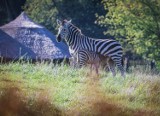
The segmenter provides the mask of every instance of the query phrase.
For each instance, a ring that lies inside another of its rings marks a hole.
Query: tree
[[[18,16],[22,10],[21,6],[24,5],[25,1],[26,0],[1,0],[0,3],[0,25],[2,25],[9,22]]]
[[[55,32],[54,27],[56,27],[56,20],[58,12],[56,6],[55,8],[55,4],[51,1],[53,0],[40,0],[42,1],[36,0],[26,0],[26,2],[23,8],[24,8],[24,9],[30,17],[31,19],[40,24],[48,28],[48,29],[53,31],[54,33],[54,30]]]
[[[100,38],[104,38],[104,33],[103,35],[104,28],[100,27],[99,25],[95,24],[96,17],[96,13],[100,14],[104,14],[105,12],[100,0],[41,0],[41,2],[38,1],[40,0],[26,0],[26,5],[25,3],[24,9],[27,13],[34,21],[39,23],[43,25],[55,33],[57,33],[57,31],[55,27],[57,26],[56,21],[57,18],[62,19],[60,20],[67,19],[69,20],[72,19],[72,22],[81,29],[83,33],[89,36],[94,37]]]
[[[109,34],[120,40],[123,44],[125,49],[125,51],[131,51],[140,55],[144,57],[142,58],[154,59],[160,62],[160,19],[160,1],[158,0],[103,0],[103,4],[108,13],[105,15],[99,15],[98,22],[98,24],[109,28],[107,29],[109,30],[105,31],[105,34]]]

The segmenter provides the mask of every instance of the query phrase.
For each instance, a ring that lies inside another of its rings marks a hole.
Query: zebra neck
[[[79,33],[72,33],[70,34],[69,34],[66,40],[67,43],[69,47],[73,50],[78,49],[79,44],[80,46],[81,34]]]

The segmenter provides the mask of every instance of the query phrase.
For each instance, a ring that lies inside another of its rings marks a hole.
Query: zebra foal
[[[100,65],[102,65],[106,66],[111,70],[115,70],[115,66],[113,61],[108,57],[105,57],[101,55],[91,51],[88,51],[84,49],[81,50],[80,49],[76,55],[74,54],[72,54],[72,56],[70,60],[70,62],[71,66],[76,67],[77,65],[80,69],[83,66],[87,66],[85,65],[90,64],[90,71],[92,74],[92,72],[95,68],[96,74],[97,76],[99,73],[99,69]]]
[[[100,63],[100,59],[99,54],[98,54],[94,52],[88,51],[84,49],[80,50],[79,50],[77,54],[77,60],[79,67],[86,66],[84,65],[90,64],[90,71],[92,75],[92,70],[94,70],[95,68],[96,74],[97,76],[99,73],[98,68],[99,70]]]

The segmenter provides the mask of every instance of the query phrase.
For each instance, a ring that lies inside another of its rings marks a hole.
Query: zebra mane
[[[80,34],[82,34],[81,29],[80,29],[71,23],[69,24],[76,29]]]
[[[68,24],[70,25],[76,29],[80,34],[82,34],[81,29],[80,29],[71,23]],[[63,20],[62,23],[63,26],[66,22],[67,23],[69,22],[67,20]]]
[[[68,22],[67,21],[67,20],[66,19],[62,21],[62,25],[63,25]]]

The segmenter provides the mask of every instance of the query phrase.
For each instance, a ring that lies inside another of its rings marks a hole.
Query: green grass
[[[66,65],[57,65],[45,63],[29,64],[31,63],[18,63],[0,64],[0,104],[5,104],[5,107],[0,106],[0,115],[35,115],[39,116],[62,115],[106,115],[104,114],[113,115],[160,115],[160,75],[150,75],[152,74],[140,71],[134,71],[127,75],[125,79],[118,74],[114,79],[111,74],[103,71],[101,71],[99,77],[94,77],[88,74],[89,70],[86,68],[81,69],[77,69],[70,67]],[[15,104],[13,109],[12,104]],[[7,96],[14,96],[10,97]]]

